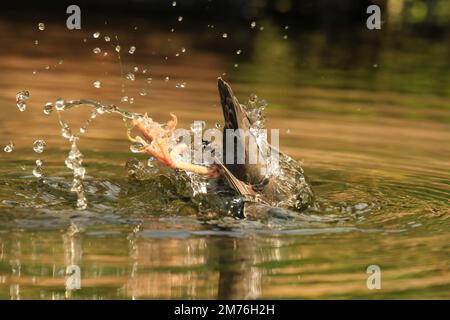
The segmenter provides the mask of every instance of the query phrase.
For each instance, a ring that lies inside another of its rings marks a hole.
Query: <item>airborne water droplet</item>
[[[12,141],[4,147],[4,152],[9,153],[10,153],[14,150],[15,146],[13,142]]]
[[[38,24],[38,28],[40,31],[44,31],[45,29],[45,24],[41,22],[41,23]]]
[[[120,45],[118,45],[115,47],[115,51],[117,52],[120,52],[121,48]]]
[[[173,1],[172,4],[173,8],[174,7],[177,5],[176,1]]]
[[[180,22],[183,20],[183,16],[179,16],[178,19],[179,23]]]
[[[99,38],[100,34],[100,32],[95,32],[93,35],[94,38]]]
[[[135,75],[134,74],[130,72],[131,73],[127,73],[126,75],[126,79],[132,81],[136,80],[135,79]]]
[[[96,88],[100,88],[101,86],[101,82],[98,80],[97,80],[93,82],[93,86]]]
[[[254,21],[252,21],[250,25],[252,29],[256,27],[256,22]]]
[[[60,98],[59,97],[56,101],[55,108],[56,106],[56,110],[60,111],[64,110],[65,106],[65,103],[64,99]]]
[[[53,103],[50,102],[46,103],[46,104],[43,109],[44,114],[47,115],[51,114],[53,110]]]
[[[42,153],[44,150],[46,143],[44,140],[40,139],[35,141],[34,140],[33,146],[33,150],[37,153]]]
[[[182,83],[177,83],[176,86],[176,88],[181,88],[182,89],[186,87],[186,82],[180,82]]]
[[[170,80],[169,76],[166,76],[164,80],[166,81],[164,82],[168,82]]]
[[[236,54],[239,55],[242,53],[242,49],[241,51],[240,49],[236,51]]]
[[[147,91],[145,89],[141,89],[139,93],[141,96],[146,96],[147,95]]]
[[[101,49],[97,47],[93,49],[93,51],[95,54],[99,54],[101,51]]]
[[[106,42],[110,42],[110,37],[109,36],[105,36],[104,39]]]
[[[131,46],[129,50],[129,54],[134,54],[134,53],[136,49],[136,47],[135,46]]]
[[[36,166],[33,171],[34,172],[32,172],[35,177],[38,178],[42,177],[43,173],[42,167],[40,166]]]
[[[26,103],[30,96],[29,92],[25,90],[21,91],[16,94],[16,103],[18,108],[21,112],[25,111],[27,106]]]
[[[222,37],[224,38],[228,38],[228,34],[227,33],[223,33]]]

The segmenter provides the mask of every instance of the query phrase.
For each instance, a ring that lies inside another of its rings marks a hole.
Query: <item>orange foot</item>
[[[131,137],[130,132],[128,132],[128,137],[130,141],[141,144],[140,152],[145,153],[153,157],[165,165],[171,168],[175,168],[193,172],[201,175],[205,175],[212,178],[217,178],[220,174],[215,167],[207,167],[177,160],[178,156],[185,152],[188,146],[184,144],[177,144],[169,153],[168,145],[172,134],[177,125],[177,118],[172,112],[171,115],[172,119],[168,121],[165,125],[161,125],[155,122],[145,114],[141,119],[132,119],[132,127],[137,129],[143,137],[137,135],[135,138]]]

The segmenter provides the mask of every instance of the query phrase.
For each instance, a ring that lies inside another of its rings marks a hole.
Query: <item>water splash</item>
[[[43,175],[43,167],[42,169],[43,161],[39,159],[34,163],[36,163],[36,167],[33,170],[33,175],[37,178],[41,178]]]
[[[33,147],[34,152],[38,153],[42,153],[44,150],[46,143],[44,140],[40,139],[39,139],[35,141],[34,140]]]
[[[16,104],[19,110],[20,111],[22,112],[26,110],[27,106],[27,102],[30,97],[30,93],[24,89],[16,94]]]
[[[12,141],[8,143],[4,148],[4,152],[9,153],[10,153],[14,150],[15,146],[13,142]]]

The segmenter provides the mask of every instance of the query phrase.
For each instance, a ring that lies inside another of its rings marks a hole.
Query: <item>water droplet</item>
[[[164,80],[166,82],[168,82],[170,80],[169,76],[166,76]]]
[[[284,35],[283,38],[283,39],[287,40],[285,39],[288,39],[288,35]]]
[[[136,47],[135,46],[131,46],[129,50],[129,54],[134,54],[134,53],[136,49]]]
[[[132,97],[129,98],[129,103],[132,104],[134,103],[134,98]]]
[[[147,83],[150,84],[152,83],[152,78],[147,78]]]
[[[242,53],[242,49],[241,51],[240,49],[236,51],[236,54],[239,55]]]
[[[148,70],[147,69],[143,69],[142,72],[144,74],[146,74]]]
[[[136,153],[140,153],[145,148],[143,144],[138,142],[134,142],[136,143],[131,144],[130,148],[131,152]]]
[[[58,63],[60,65],[64,64],[63,63],[63,60],[59,60]]]
[[[49,64],[48,66],[47,64],[44,68],[44,69],[49,70],[50,68]]]
[[[34,172],[32,172],[35,177],[38,178],[42,177],[43,175],[43,171],[41,166],[36,166],[33,171]]]
[[[117,52],[120,52],[121,50],[120,44],[119,46],[118,44],[115,48],[116,53]]]
[[[95,32],[93,35],[94,38],[99,38],[100,34],[100,32]]]
[[[37,41],[36,39],[34,42],[35,45],[38,45],[39,43],[38,39]]]
[[[134,74],[130,72],[131,73],[127,73],[126,75],[126,79],[132,81],[136,80],[135,79],[135,75]]]
[[[22,90],[16,94],[16,103],[18,108],[21,112],[25,111],[27,106],[26,103],[30,96],[29,92],[25,90]]]
[[[184,47],[182,47],[181,52],[184,53],[186,52],[186,48]]]
[[[55,108],[56,106],[56,110],[60,111],[64,110],[65,106],[65,103],[64,99],[60,98],[59,97],[56,101]]]
[[[101,82],[98,80],[97,80],[93,82],[93,86],[96,88],[100,88],[101,86]]]
[[[378,64],[373,64],[373,66],[374,68],[378,68]]]
[[[37,70],[33,70],[32,73],[34,75],[38,74],[37,73]]]
[[[176,86],[176,88],[181,88],[182,89],[186,87],[186,82],[180,82],[182,83],[177,83]]]
[[[50,102],[46,103],[46,104],[43,109],[44,114],[47,115],[51,114],[53,111],[53,107],[54,109],[53,103]]]
[[[15,146],[13,142],[12,141],[4,147],[4,152],[9,153],[10,153],[14,150]]]
[[[44,140],[40,139],[35,141],[34,140],[33,146],[33,150],[37,153],[42,153],[44,150],[46,143]]]
[[[141,96],[146,96],[147,95],[147,91],[145,89],[141,89],[139,93]]]
[[[97,47],[93,49],[93,51],[95,54],[99,54],[101,51],[101,49]]]
[[[125,96],[121,97],[121,102],[128,102],[129,98],[128,96]]]
[[[106,42],[110,42],[110,40],[111,40],[109,36],[105,36],[104,39]]]
[[[38,24],[38,28],[40,31],[44,31],[45,29],[45,24],[41,22],[41,23]]]
[[[180,22],[183,20],[183,16],[179,16],[178,19],[179,23]]]
[[[133,70],[136,74],[139,70],[139,69],[136,65],[133,69]]]
[[[216,121],[215,126],[218,130],[219,129],[222,127],[221,123],[217,122]]]
[[[176,1],[173,1],[172,4],[173,8],[174,7],[177,5]]]
[[[227,33],[223,33],[222,36],[224,38],[228,38],[228,34]]]
[[[237,68],[238,66],[237,62],[235,65],[234,63],[234,67]]]
[[[154,163],[154,158],[152,157],[150,157],[147,162],[147,166],[152,168],[153,167],[154,167],[153,161]]]
[[[262,27],[261,25],[260,30],[263,31],[264,29],[263,25]]]
[[[252,21],[250,25],[252,29],[256,27],[256,22],[254,21]]]
[[[173,33],[175,31],[174,27],[173,29],[172,27],[170,31]]]

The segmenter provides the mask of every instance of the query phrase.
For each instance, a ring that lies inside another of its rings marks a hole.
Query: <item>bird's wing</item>
[[[253,199],[256,195],[256,194],[252,188],[251,185],[246,184],[240,180],[235,177],[226,167],[226,166],[217,159],[216,160],[216,164],[219,168],[219,169],[222,174],[233,188],[235,190],[241,195],[249,199]]]

